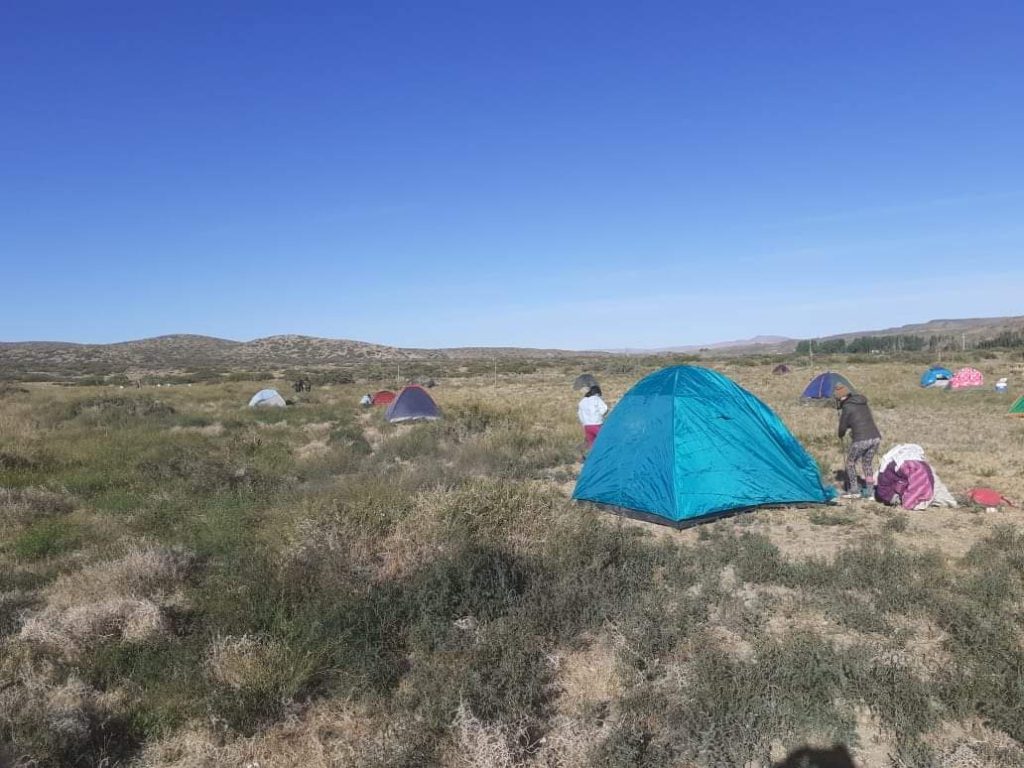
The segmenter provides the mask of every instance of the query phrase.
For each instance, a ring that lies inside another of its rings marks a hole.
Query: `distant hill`
[[[850,332],[822,338],[838,338],[851,339],[863,336],[917,335],[921,336],[944,335],[965,335],[969,339],[977,340],[993,338],[1004,332],[1024,330],[1024,316],[1012,316],[1010,317],[950,319],[939,319],[880,330]]]
[[[962,338],[969,344],[994,338],[1006,332],[1024,332],[1024,316],[952,319],[938,319],[925,322],[874,330],[863,330],[812,338],[819,342],[833,339],[843,339],[849,341],[859,337],[874,336],[920,336],[924,337],[939,336]],[[654,350],[660,352],[682,352],[689,353],[705,351],[729,355],[762,354],[788,354],[795,351],[799,340],[785,337],[773,336],[757,336],[750,339]]]
[[[107,375],[121,373],[133,376],[148,372],[193,371],[204,369],[235,370],[272,370],[286,368],[318,368],[374,362],[428,361],[523,358],[533,359],[605,354],[563,350],[496,347],[476,347],[441,349],[402,348],[344,339],[329,339],[297,335],[280,335],[243,342],[206,336],[181,334],[108,344],[80,344],[60,342],[0,342],[0,377],[23,376]]]
[[[703,351],[733,351],[740,350],[752,352],[765,351],[774,351],[789,344],[795,348],[797,341],[788,337],[759,335],[749,339],[719,342],[701,345],[694,345],[660,348],[654,351],[661,353],[691,353]]]
[[[433,349],[402,348],[345,339],[329,339],[298,335],[278,335],[244,342],[198,335],[171,335],[110,344],[80,344],[61,342],[0,342],[0,378],[131,375],[153,372],[214,370],[276,370],[289,368],[308,369],[408,361],[461,361],[491,359],[547,359],[625,354],[712,353],[717,355],[788,354],[795,351],[799,340],[776,336],[757,336],[750,339],[654,349],[629,349],[590,351],[504,347],[464,347]],[[815,340],[842,339],[850,340],[864,336],[941,336],[960,338],[972,344],[1010,332],[1024,332],[1024,316],[987,318],[941,319],[878,330],[866,330],[820,337]]]
[[[680,354],[697,354],[703,352],[711,352],[731,355],[744,354],[785,352],[795,349],[798,340],[780,336],[758,336],[750,339],[687,345],[660,347],[637,347],[613,348],[604,351],[614,355],[657,355]]]

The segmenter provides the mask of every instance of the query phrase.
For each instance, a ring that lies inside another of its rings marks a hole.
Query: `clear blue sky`
[[[0,340],[115,341],[182,331],[243,339],[299,332],[408,346],[519,345],[578,348],[653,347],[773,334],[801,337],[930,319],[1024,313],[1024,4],[1017,0],[622,2],[284,2],[7,0],[0,11]]]

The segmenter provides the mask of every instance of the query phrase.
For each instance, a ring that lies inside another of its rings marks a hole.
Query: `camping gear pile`
[[[603,425],[578,479],[572,498],[601,504],[615,512],[649,521],[681,527],[729,513],[765,505],[824,504],[831,500],[836,491],[823,485],[817,465],[774,412],[759,399],[723,375],[706,368],[685,365],[663,369],[645,377],[625,394]]]
[[[921,510],[929,506],[956,507],[957,502],[927,460],[921,446],[914,444],[899,444],[882,456],[875,489],[875,496],[878,501],[891,506],[899,506],[908,510]]]
[[[949,388],[955,390],[982,387],[984,384],[984,378],[982,373],[976,369],[971,367],[965,367],[960,369],[955,373],[950,381]]]

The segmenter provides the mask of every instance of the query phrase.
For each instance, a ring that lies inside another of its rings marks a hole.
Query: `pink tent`
[[[980,387],[984,385],[984,379],[982,373],[974,368],[966,367],[958,370],[951,379],[949,387],[953,390],[976,387]]]

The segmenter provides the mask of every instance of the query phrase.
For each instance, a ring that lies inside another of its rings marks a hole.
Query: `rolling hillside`
[[[963,339],[969,345],[985,340],[992,339],[1006,332],[1024,332],[1024,316],[1008,317],[951,319],[938,319],[925,322],[873,330],[860,330],[826,336],[814,337],[816,341],[827,341],[833,339],[844,339],[848,341],[864,336],[942,336]],[[798,339],[773,336],[759,336],[746,340],[723,342],[699,346],[695,345],[665,349],[657,352],[683,352],[708,351],[718,354],[736,355],[751,354],[788,354],[795,351]]]
[[[0,342],[0,377],[9,379],[34,376],[53,377],[124,374],[133,376],[148,372],[215,370],[270,370],[292,368],[314,369],[365,364],[409,361],[432,362],[503,359],[544,359],[621,354],[658,354],[704,352],[716,355],[789,354],[796,350],[797,340],[774,336],[760,336],[746,340],[653,349],[634,349],[603,352],[503,347],[474,347],[427,349],[402,348],[345,339],[329,339],[298,335],[279,335],[244,342],[198,335],[170,335],[111,344],[80,344],[61,342]],[[853,339],[861,336],[936,335],[962,338],[969,344],[992,338],[1009,331],[1024,332],[1024,316],[989,318],[943,319],[877,330],[854,331],[818,339]]]
[[[106,375],[122,373],[133,376],[148,372],[162,372],[207,370],[270,370],[286,368],[314,369],[374,362],[431,361],[523,358],[534,359],[603,354],[551,349],[496,348],[482,347],[439,349],[409,349],[342,339],[329,339],[297,335],[274,336],[244,342],[197,335],[168,335],[154,338],[108,344],[79,344],[60,342],[0,342],[0,374],[5,378],[28,376]]]

